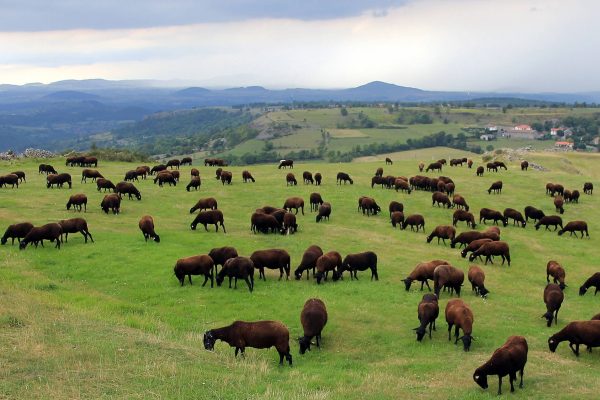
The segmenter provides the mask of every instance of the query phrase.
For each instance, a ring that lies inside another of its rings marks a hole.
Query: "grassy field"
[[[18,246],[0,246],[0,398],[66,398],[363,399],[432,398],[473,399],[496,398],[496,377],[490,378],[490,389],[484,392],[472,381],[472,374],[510,334],[526,335],[530,347],[524,388],[511,395],[505,378],[503,391],[512,398],[596,398],[600,380],[598,351],[576,358],[563,342],[555,354],[548,351],[547,338],[571,320],[586,319],[600,311],[599,297],[577,295],[577,287],[598,268],[600,256],[598,195],[583,195],[579,204],[567,205],[563,220],[587,219],[592,239],[562,238],[551,232],[537,231],[531,226],[502,228],[502,238],[510,243],[513,266],[485,265],[490,294],[486,301],[473,295],[466,281],[462,298],[474,309],[474,343],[468,353],[448,341],[443,311],[449,296],[444,292],[440,301],[441,314],[433,338],[417,344],[413,330],[418,324],[416,309],[423,293],[414,287],[406,293],[402,280],[418,262],[442,257],[466,272],[470,263],[448,246],[426,243],[426,235],[437,225],[450,223],[452,211],[431,206],[431,193],[417,192],[408,195],[370,187],[370,178],[377,167],[383,166],[385,174],[415,176],[418,162],[432,158],[460,156],[461,152],[443,148],[392,154],[394,166],[384,166],[383,156],[349,164],[298,164],[293,171],[299,179],[304,170],[323,173],[324,185],[285,187],[285,171],[271,164],[249,168],[258,181],[254,185],[241,183],[241,167],[232,167],[234,185],[224,186],[214,179],[214,169],[198,165],[203,181],[200,192],[185,192],[190,167],[182,168],[182,185],[159,188],[149,180],[137,184],[143,200],[123,200],[121,215],[104,215],[98,206],[104,194],[97,192],[93,183],[79,184],[80,168],[65,167],[61,159],[50,161],[59,171],[74,175],[74,189],[46,189],[36,162],[0,163],[1,174],[20,169],[26,172],[29,180],[17,189],[0,188],[0,219],[2,226],[26,220],[37,225],[74,216],[85,216],[96,243],[84,244],[82,236],[73,234],[59,251],[50,246],[19,251]],[[368,273],[359,273],[360,281],[327,282],[319,286],[312,280],[278,282],[275,271],[267,271],[267,282],[257,281],[252,294],[242,285],[237,289],[201,287],[199,279],[181,288],[172,271],[177,258],[208,252],[212,247],[232,245],[244,256],[257,249],[284,248],[290,252],[294,270],[304,250],[312,243],[345,254],[369,250],[377,252],[380,281],[370,282]],[[529,158],[549,170],[521,172],[515,163],[508,170],[476,179],[474,169],[445,167],[443,174],[452,178],[473,209],[536,206],[553,214],[552,199],[543,194],[547,181],[563,183],[568,189],[580,189],[585,181],[599,182],[598,156],[587,154],[533,154]],[[276,319],[288,325],[293,340],[302,333],[299,317],[302,306],[309,297],[320,297],[330,312],[321,348],[300,357],[295,339],[291,344],[294,367],[278,367],[276,350],[248,349],[245,359],[235,359],[232,348],[218,341],[214,353],[203,350],[202,335],[207,329],[227,325],[236,320]],[[299,233],[289,236],[251,234],[248,223],[253,210],[266,204],[281,206],[287,197],[302,196],[305,200],[315,190],[334,207],[330,222],[315,224],[314,213],[298,214]],[[554,258],[566,266],[568,287],[557,327],[547,328],[542,320],[546,262]],[[217,197],[228,233],[188,229],[193,216],[187,211],[200,197]],[[422,213],[426,220],[426,233],[394,230],[390,225],[386,207],[391,200],[403,201],[406,213]],[[153,214],[161,243],[145,242],[136,224],[143,214]],[[356,200],[361,194],[374,197],[385,212],[370,218],[356,212]],[[82,192],[90,198],[87,214],[65,211],[68,195]],[[100,162],[99,171],[116,183],[133,164]],[[355,185],[335,185],[335,173],[345,170],[355,179]],[[486,188],[498,178],[504,181],[503,195],[487,195]]]

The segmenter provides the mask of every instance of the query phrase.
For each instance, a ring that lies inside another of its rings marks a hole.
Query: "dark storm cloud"
[[[384,16],[389,8],[401,6],[410,0],[376,0],[372,1],[350,0],[214,0],[103,0],[92,2],[83,0],[0,0],[0,31],[41,31],[52,30],[141,28],[216,22],[226,22],[265,18],[308,20],[327,20],[354,16],[369,12],[376,16]]]

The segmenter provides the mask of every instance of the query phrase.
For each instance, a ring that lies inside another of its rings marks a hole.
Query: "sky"
[[[375,80],[432,90],[557,92],[600,91],[600,29],[596,20],[600,12],[600,2],[593,0],[346,0],[342,1],[314,0],[106,0],[94,2],[75,0],[0,0],[0,83],[50,82],[67,79],[154,79],[178,84],[184,81],[207,87],[231,87],[257,85],[275,89],[288,87],[331,88],[353,87]]]

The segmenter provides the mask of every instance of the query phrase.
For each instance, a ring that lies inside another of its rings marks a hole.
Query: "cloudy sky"
[[[209,87],[260,85],[271,88],[294,87],[333,88],[354,86],[375,80],[434,90],[511,90],[570,92],[600,90],[600,33],[597,22],[600,11],[600,2],[593,0],[346,0],[342,1],[316,0],[104,0],[95,2],[76,0],[0,0],[0,83],[50,82],[59,80],[87,78],[185,80]]]

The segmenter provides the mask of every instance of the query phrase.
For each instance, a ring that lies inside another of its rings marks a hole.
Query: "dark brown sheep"
[[[139,181],[137,172],[134,170],[130,170],[125,173],[124,181]]]
[[[289,330],[284,324],[278,321],[261,321],[253,322],[235,321],[234,323],[226,327],[210,330],[205,333],[203,340],[205,349],[213,351],[215,342],[218,339],[228,343],[231,347],[235,347],[235,357],[240,352],[244,356],[246,347],[250,347],[262,349],[265,348],[275,347],[280,357],[280,365],[283,365],[284,357],[292,366],[292,357],[290,353],[289,340]]]
[[[433,238],[437,238],[438,244],[440,239],[444,240],[443,241],[444,245],[446,245],[445,239],[453,240],[456,235],[456,230],[453,226],[441,225],[435,228],[427,238],[427,243],[431,242]]]
[[[433,171],[437,171],[441,172],[442,170],[442,163],[438,162],[432,162],[434,163],[430,163],[426,169],[426,172]]]
[[[284,168],[285,169],[289,167],[289,168],[293,169],[293,165],[294,161],[292,160],[281,160],[279,164],[278,169]]]
[[[590,349],[594,347],[600,347],[600,321],[594,320],[589,321],[575,321],[571,322],[560,331],[551,336],[548,340],[549,348],[551,352],[555,352],[558,345],[564,341],[569,341],[569,346],[575,355],[579,357],[579,345],[586,345]]]
[[[159,187],[162,187],[164,183],[168,183],[170,187],[171,186],[177,186],[178,176],[177,177],[175,173],[179,171],[161,171],[163,172],[159,172],[153,181],[155,185],[158,181]]]
[[[402,203],[395,201],[391,201],[389,205],[389,213],[391,218],[392,213],[398,211],[402,212],[404,211],[404,207]]]
[[[455,184],[453,183],[446,183],[443,190],[448,196],[452,196],[454,194],[455,190]]]
[[[400,189],[400,191],[405,191],[409,194],[413,191],[410,187],[409,183],[405,180],[401,178],[396,178],[394,182],[394,187],[397,193]]]
[[[462,221],[466,222],[467,226],[471,226],[471,228],[475,228],[476,224],[475,219],[472,213],[466,211],[461,209],[459,209],[453,212],[453,226],[457,226],[457,222]]]
[[[288,173],[286,176],[286,186],[295,186],[297,185],[297,181],[293,173]]]
[[[188,165],[192,166],[192,158],[190,157],[183,157],[181,160],[180,164],[181,166]]]
[[[564,214],[564,210],[563,205],[564,205],[564,201],[563,197],[559,196],[556,196],[553,201],[556,211],[557,211],[561,214]]]
[[[198,169],[194,168],[193,167],[190,171],[190,173],[192,177],[197,176],[195,177],[200,177],[200,173]]]
[[[226,276],[229,278],[229,287],[231,290],[231,280],[234,279],[234,288],[237,289],[237,283],[238,279],[243,279],[247,284],[250,292],[252,292],[254,285],[254,265],[252,260],[247,257],[235,257],[227,260],[217,275],[216,280],[218,286],[221,286]]]
[[[472,291],[484,298],[486,297],[489,292],[489,290],[485,287],[484,283],[485,279],[485,272],[479,267],[475,265],[471,265],[468,271],[468,279],[472,286]]]
[[[585,294],[590,287],[595,287],[595,290],[594,295],[596,295],[600,289],[600,272],[596,272],[586,280],[579,290],[579,295],[581,296]]]
[[[467,165],[469,169],[472,168],[473,162],[473,160],[469,159],[468,158]]]
[[[393,165],[393,161],[388,157],[385,158],[386,165]]]
[[[559,236],[563,235],[565,232],[569,232],[571,237],[574,232],[576,237],[577,232],[581,232],[581,239],[585,236],[589,237],[588,227],[586,222],[578,220],[579,221],[571,221],[566,224],[558,233]]]
[[[191,180],[190,181],[186,187],[186,191],[188,191],[189,192],[192,188],[196,190],[196,192],[201,185],[201,180],[199,176],[192,176]]]
[[[320,194],[318,193],[311,193],[310,196],[310,201],[311,211],[317,211],[320,205],[323,204],[323,200]]]
[[[174,273],[182,286],[184,286],[185,278],[187,275],[190,285],[192,285],[192,275],[204,275],[205,279],[202,286],[204,287],[209,279],[211,283],[211,289],[214,285],[213,267],[214,263],[211,257],[207,255],[197,255],[194,256],[178,259],[174,268]]]
[[[14,245],[14,241],[16,238],[19,244],[20,244],[22,238],[26,237],[26,235],[33,229],[34,225],[28,222],[19,223],[8,226],[3,236],[0,241],[1,244],[4,245],[6,244],[8,239],[11,239],[11,244]]]
[[[580,197],[580,192],[577,190],[573,190],[571,193],[569,200],[570,203],[578,203],[578,201]]]
[[[540,226],[544,225],[546,230],[549,230],[549,226],[554,226],[554,230],[555,232],[558,228],[559,225],[561,229],[563,228],[562,219],[560,216],[556,216],[554,215],[552,216],[543,216],[543,217],[539,219],[535,226],[536,230],[540,230],[539,229]]]
[[[544,290],[543,299],[547,309],[546,313],[541,316],[547,320],[547,326],[551,327],[553,319],[557,325],[557,316],[562,304],[564,297],[564,293],[557,284],[548,284]]]
[[[592,195],[593,191],[593,183],[589,182],[585,182],[583,188],[584,195],[585,194]]]
[[[54,168],[53,166],[46,164],[40,164],[38,170],[39,173],[52,174],[57,174],[57,172]]]
[[[111,191],[116,192],[116,188],[114,184],[109,180],[104,178],[98,178],[96,181],[97,186],[97,190],[99,191],[103,189],[106,193],[107,190]]]
[[[484,243],[490,242],[493,240],[489,238],[481,238],[471,241],[461,252],[461,257],[464,258],[468,255],[469,252],[473,252],[480,248]]]
[[[484,173],[484,167],[482,166],[478,166],[476,170],[476,175],[482,177]]]
[[[455,328],[455,345],[460,339],[463,343],[464,351],[469,351],[473,339],[472,334],[472,329],[474,321],[473,313],[469,306],[460,299],[450,299],[446,305],[445,314],[446,320],[448,324],[448,337],[451,341],[451,332],[453,325]],[[463,329],[463,336],[459,338],[459,329]]]
[[[72,186],[72,182],[71,175],[67,173],[62,173],[60,174],[52,174],[47,176],[47,188],[52,188],[55,184],[58,188],[59,186],[61,189],[66,182],[71,190]]]
[[[222,247],[218,248],[212,248],[208,255],[212,258],[215,268],[215,276],[217,272],[217,266],[219,265],[223,266],[228,259],[238,257],[238,251],[233,247],[227,246]]]
[[[504,162],[498,161],[494,161],[494,165],[499,168],[505,168],[503,169],[507,170],[507,167]]]
[[[177,169],[179,169],[181,163],[179,159],[172,159],[168,161],[166,165],[167,167],[173,169],[174,167]]]
[[[446,206],[447,208],[451,208],[452,204],[448,196],[446,194],[437,191],[432,194],[432,206],[437,205],[442,207]]]
[[[374,176],[371,180],[371,188],[372,188],[376,185],[381,185],[382,189],[385,188],[389,188],[389,181],[387,177]]]
[[[150,168],[147,166],[138,166],[135,171],[138,177],[140,177],[140,176],[145,180],[150,173]]]
[[[417,232],[418,232],[420,228],[425,229],[425,221],[423,216],[419,214],[413,214],[406,217],[406,218],[402,225],[402,229],[405,230],[407,226],[410,226],[411,230],[412,231],[413,231],[415,227]]]
[[[527,223],[530,218],[536,222],[538,221],[545,216],[544,212],[543,211],[532,206],[528,206],[524,208],[525,220]]]
[[[482,389],[488,389],[488,375],[497,375],[499,379],[498,391],[498,395],[502,395],[502,378],[508,374],[511,388],[511,392],[514,392],[514,383],[517,379],[517,372],[520,372],[520,382],[519,387],[523,389],[523,380],[524,368],[527,361],[528,349],[528,345],[526,339],[522,336],[510,336],[502,347],[496,349],[489,360],[481,366],[476,369],[473,375],[473,379]]]
[[[405,218],[403,212],[397,211],[393,211],[390,217],[391,223],[394,228],[398,225],[401,228]]]
[[[498,211],[487,208],[481,208],[480,211],[480,220],[479,222],[484,224],[489,220],[493,220],[495,225],[499,223],[497,222],[501,222],[504,226],[507,226],[507,222],[506,224],[503,214]]]
[[[314,180],[311,172],[307,171],[304,171],[303,174],[303,180],[304,184],[314,184]]]
[[[363,197],[359,198],[359,209],[362,210],[363,215],[366,213],[367,216],[372,215],[370,214],[375,215],[380,212],[381,212],[381,208],[380,207],[373,198],[363,196]]]
[[[126,194],[127,194],[129,199],[131,200],[134,195],[137,200],[141,200],[141,194],[139,191],[132,183],[128,182],[119,182],[115,187],[115,192],[121,197]]]
[[[98,159],[95,157],[86,156],[83,161],[82,166],[92,166],[97,167],[98,163]]]
[[[521,170],[523,171],[527,171],[529,166],[529,165],[528,161],[522,161],[520,165],[521,165]]]
[[[486,168],[487,172],[494,171],[494,172],[498,172],[498,167],[494,162],[490,162],[486,164]]]
[[[290,212],[286,212],[283,216],[281,232],[283,234],[292,234],[298,231],[298,227],[295,214],[294,214]]]
[[[431,292],[431,288],[428,283],[428,280],[433,280],[433,276],[435,268],[440,265],[449,265],[448,261],[444,260],[431,260],[433,261],[419,263],[407,277],[403,281],[405,284],[406,291],[409,291],[413,281],[421,281],[421,290],[423,290],[423,286],[425,283]]]
[[[503,212],[504,219],[505,223],[508,223],[508,220],[511,219],[513,220],[513,225],[515,225],[519,223],[524,229],[526,226],[526,222],[522,214],[518,211],[514,209],[510,208],[506,208]]]
[[[233,180],[232,172],[228,171],[222,171],[220,175],[220,178],[223,186],[224,185],[227,183],[229,185],[233,184],[232,183],[232,178]]]
[[[320,206],[319,207],[318,214],[316,217],[316,222],[318,223],[323,220],[326,219],[329,221],[332,209],[331,204],[327,202],[325,202]]]
[[[305,303],[300,317],[304,332],[303,336],[298,338],[300,350],[300,354],[305,354],[306,350],[310,351],[310,347],[313,343],[311,341],[313,337],[317,339],[315,345],[320,348],[321,334],[327,322],[328,317],[325,305],[322,300],[314,298],[310,298]]]
[[[284,209],[291,212],[292,209],[295,209],[295,214],[297,214],[299,209],[300,210],[301,210],[303,216],[304,214],[304,201],[302,198],[298,197],[292,197],[287,199],[286,198],[285,204],[284,202],[283,209]]]
[[[86,244],[89,238],[93,243],[94,241],[90,232],[89,232],[87,223],[85,219],[81,218],[71,218],[73,219],[61,220],[59,221],[59,225],[61,226],[63,234],[65,235],[65,243],[68,242],[68,233],[75,233],[80,232],[83,236]]]
[[[116,194],[112,193],[112,194],[105,195],[100,205],[102,209],[107,215],[110,209],[114,214],[120,214],[120,208],[121,198]]]
[[[461,167],[463,163],[462,159],[451,159],[449,163],[449,164],[451,167],[460,165]]]
[[[358,280],[357,271],[364,271],[370,268],[371,272],[371,280],[378,280],[377,263],[377,255],[371,251],[353,254],[348,254],[344,259],[340,267],[338,267],[338,277],[333,277],[336,279],[342,277],[345,270],[349,271],[350,273],[351,280],[356,279]]]
[[[223,170],[222,168],[217,168],[215,171],[215,176],[217,180],[220,180],[221,178],[221,174]]]
[[[92,179],[92,182],[96,181],[99,178],[103,178],[103,176],[99,171],[91,169],[86,169],[82,170],[82,178],[81,182],[87,182],[88,178]],[[137,175],[135,175],[136,180],[137,179]]]
[[[429,337],[432,338],[432,329],[435,330],[435,321],[439,314],[439,308],[437,296],[430,294],[425,294],[418,306],[418,318],[420,323],[419,327],[412,329],[416,331],[417,341],[421,342],[427,331],[427,327],[429,327]]]
[[[552,260],[547,263],[547,282],[550,283],[549,277],[552,276],[554,284],[559,284],[560,289],[563,290],[568,286],[565,283],[565,279],[566,273],[563,267],[556,261]]]
[[[493,264],[492,257],[497,256],[502,256],[502,266],[507,261],[509,267],[511,262],[509,247],[508,243],[503,241],[493,241],[491,242],[485,243],[478,249],[472,253],[469,257],[469,261],[473,261],[476,258],[480,256],[485,256],[485,265],[489,262]]]
[[[19,245],[20,251],[26,248],[28,244],[33,243],[37,247],[39,242],[43,247],[43,240],[53,241],[56,243],[55,248],[60,249],[62,235],[63,231],[61,225],[57,223],[51,223],[38,227],[33,227],[25,236],[20,242]]]
[[[274,233],[276,232],[280,232],[282,224],[272,215],[264,213],[263,211],[253,213],[251,217],[251,232],[256,233],[261,232],[266,234],[270,232]]]
[[[383,168],[379,167],[379,169],[378,167],[374,175],[374,176],[378,177],[382,177],[383,176],[383,172],[384,172]]]
[[[422,172],[425,166],[425,164],[421,162],[418,164],[419,172]]]
[[[15,175],[18,177],[18,181],[22,183],[26,182],[26,177],[25,172],[21,171],[15,171],[13,172],[12,172],[8,175]]]
[[[317,185],[321,185],[322,180],[322,176],[321,173],[316,173],[314,176],[316,186]]]
[[[469,244],[473,241],[478,239],[487,238],[491,239],[495,241],[499,240],[499,236],[496,232],[486,231],[482,232],[476,231],[467,231],[459,234],[455,238],[451,243],[451,247],[455,248],[456,244],[459,243],[459,248],[465,246]]]
[[[218,208],[218,204],[216,199],[210,197],[208,198],[203,198],[199,199],[197,203],[191,208],[190,209],[190,214],[194,213],[197,210],[215,210]]]
[[[493,192],[497,194],[501,194],[503,185],[502,181],[497,181],[493,183],[492,184],[488,190],[488,194],[492,194],[490,193]]]
[[[223,214],[219,209],[212,210],[202,211],[197,215],[193,221],[190,226],[192,230],[196,230],[197,225],[200,224],[204,226],[206,231],[208,231],[207,224],[215,225],[217,233],[219,225],[223,228],[223,232],[226,233],[224,222]]]
[[[442,288],[446,288],[450,289],[450,293],[455,292],[459,298],[460,296],[461,288],[464,281],[464,272],[461,270],[450,265],[439,265],[434,270],[433,274],[434,292],[439,299]]]
[[[151,168],[150,172],[148,173],[151,175],[157,174],[162,171],[165,171],[167,168],[167,166],[163,164],[159,164]]]
[[[152,216],[148,215],[144,215],[140,220],[138,226],[144,236],[146,243],[148,239],[153,239],[156,243],[160,243],[160,237],[155,231],[154,222]]]
[[[350,176],[346,173],[342,172],[338,172],[337,176],[336,177],[336,183],[341,185],[342,181],[345,185],[348,181],[352,186],[353,182],[353,181]]]
[[[281,280],[285,271],[286,275],[286,279],[289,279],[290,271],[290,255],[286,250],[280,249],[268,249],[266,250],[260,250],[253,252],[250,258],[254,262],[254,267],[259,270],[259,279],[261,278],[266,281],[264,270],[264,268],[275,269],[279,269],[280,273],[279,280]]]
[[[342,257],[338,252],[334,251],[329,252],[324,254],[317,259],[316,264],[316,274],[314,274],[318,284],[320,284],[322,279],[327,280],[328,272],[333,270],[333,279],[337,280],[338,276],[338,272],[336,270],[337,267],[338,271],[342,264]]]
[[[82,211],[82,205],[86,213],[87,209],[87,200],[88,202],[87,195],[79,193],[81,194],[77,194],[70,196],[69,200],[66,204],[67,211],[68,209],[69,211],[72,205],[75,212],[75,210]]]
[[[243,182],[246,183],[250,181],[254,183],[255,181],[255,179],[249,171],[245,170],[242,173]]]
[[[303,272],[306,271],[307,273],[307,280],[310,276],[310,269],[314,270],[313,271],[313,277],[315,274],[316,263],[319,257],[323,255],[322,249],[319,246],[313,245],[306,249],[303,255],[302,259],[299,265],[294,272],[296,280],[301,279]]]

